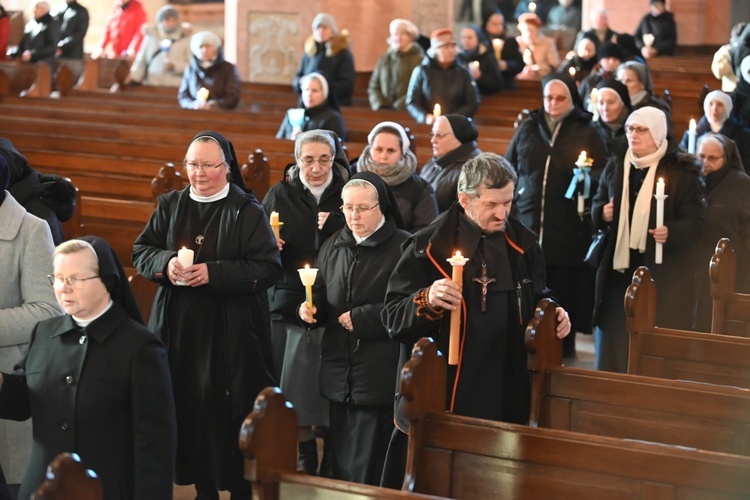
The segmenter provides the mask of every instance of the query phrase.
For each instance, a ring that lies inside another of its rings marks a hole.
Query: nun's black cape
[[[240,491],[248,487],[243,478],[243,462],[237,438],[242,420],[252,409],[255,397],[262,388],[273,384],[270,343],[270,322],[266,290],[275,283],[281,273],[279,253],[265,212],[253,194],[245,192],[232,144],[219,133],[202,132],[196,136],[213,137],[221,146],[231,170],[230,190],[226,198],[208,203],[197,202],[190,197],[190,188],[160,196],[158,205],[147,226],[134,244],[133,261],[139,273],[161,285],[156,295],[149,326],[167,344],[173,381],[178,422],[178,457],[175,480],[179,484],[191,484],[197,481],[213,482],[219,489]],[[173,286],[166,276],[168,263],[182,247],[194,249],[194,263],[206,263],[208,270],[209,284],[197,287]]]

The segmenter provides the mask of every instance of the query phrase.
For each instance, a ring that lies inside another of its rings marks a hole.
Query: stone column
[[[312,34],[311,22],[318,12],[326,12],[334,15],[341,30],[348,29],[357,71],[368,71],[373,68],[378,58],[387,48],[386,41],[390,20],[401,17],[411,19],[428,35],[434,28],[452,25],[454,0],[321,0],[302,2],[295,0],[226,0],[225,5],[225,52],[227,59],[237,64],[242,79],[255,82],[290,83],[301,59],[304,41]]]

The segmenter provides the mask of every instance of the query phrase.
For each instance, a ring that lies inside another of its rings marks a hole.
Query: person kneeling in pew
[[[482,153],[464,164],[458,182],[458,202],[427,227],[405,242],[401,258],[390,278],[381,317],[390,336],[401,343],[400,368],[409,359],[412,346],[421,337],[432,336],[442,352],[448,353],[450,316],[463,310],[464,324],[457,365],[449,366],[446,400],[450,412],[468,416],[524,424],[528,423],[531,389],[523,333],[540,299],[550,295],[546,287],[544,258],[536,236],[515,217],[510,215],[517,175],[506,159],[494,153]],[[396,392],[396,428],[391,440],[381,485],[396,488],[401,488],[405,466],[408,424],[403,411],[402,394]],[[468,259],[463,269],[464,277],[463,292],[450,277],[451,267],[447,261],[457,250]],[[556,335],[563,339],[570,331],[570,320],[565,309],[556,308],[559,324]]]

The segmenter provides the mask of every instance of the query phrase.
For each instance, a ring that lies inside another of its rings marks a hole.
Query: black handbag
[[[606,229],[598,231],[591,243],[584,259],[584,263],[598,269],[604,254],[610,234],[610,229],[606,227]]]

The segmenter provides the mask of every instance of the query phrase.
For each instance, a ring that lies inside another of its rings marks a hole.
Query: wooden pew
[[[602,372],[563,366],[560,342],[554,335],[556,325],[553,302],[546,300],[537,309],[536,315],[526,330],[526,346],[530,353],[529,368],[532,373],[532,396],[530,424],[534,426],[669,444],[706,450],[750,456],[750,390],[733,387],[714,386],[635,375]]]
[[[45,63],[25,63],[18,61],[0,61],[0,97],[16,96],[20,95],[30,97],[49,97],[51,89],[51,68]]]
[[[750,489],[750,478],[747,474],[750,457],[693,450],[679,447],[498,422],[459,416],[445,412],[445,382],[446,362],[432,341],[423,338],[417,344],[401,375],[401,388],[410,425],[407,471],[404,486],[405,490],[454,498],[502,498],[525,499],[557,498],[582,499],[617,499],[742,498]],[[554,317],[554,307],[549,307],[546,312]]]
[[[46,474],[47,478],[43,484],[39,486],[33,495],[34,500],[103,500],[103,493],[102,486],[95,472],[85,468],[77,454],[73,453],[62,453],[55,458],[49,466]]]
[[[354,500],[397,499],[434,499],[438,497],[418,494],[308,475],[297,470],[297,417],[292,405],[288,403],[278,388],[266,387],[257,397],[253,412],[244,420],[240,433],[240,447],[245,457],[245,478],[253,483],[253,498],[257,500],[339,499]]]
[[[714,333],[745,337],[750,337],[750,294],[736,293],[737,272],[736,255],[731,242],[726,238],[722,238],[717,245],[709,266],[709,273],[711,284],[711,292],[713,304],[711,332]]]
[[[656,299],[657,285],[651,277],[651,272],[645,267],[639,267],[634,274],[632,282],[625,295],[625,308],[630,341],[628,373],[638,375],[677,380],[686,380],[711,384],[732,386],[750,389],[750,338],[660,328],[655,325]]]

